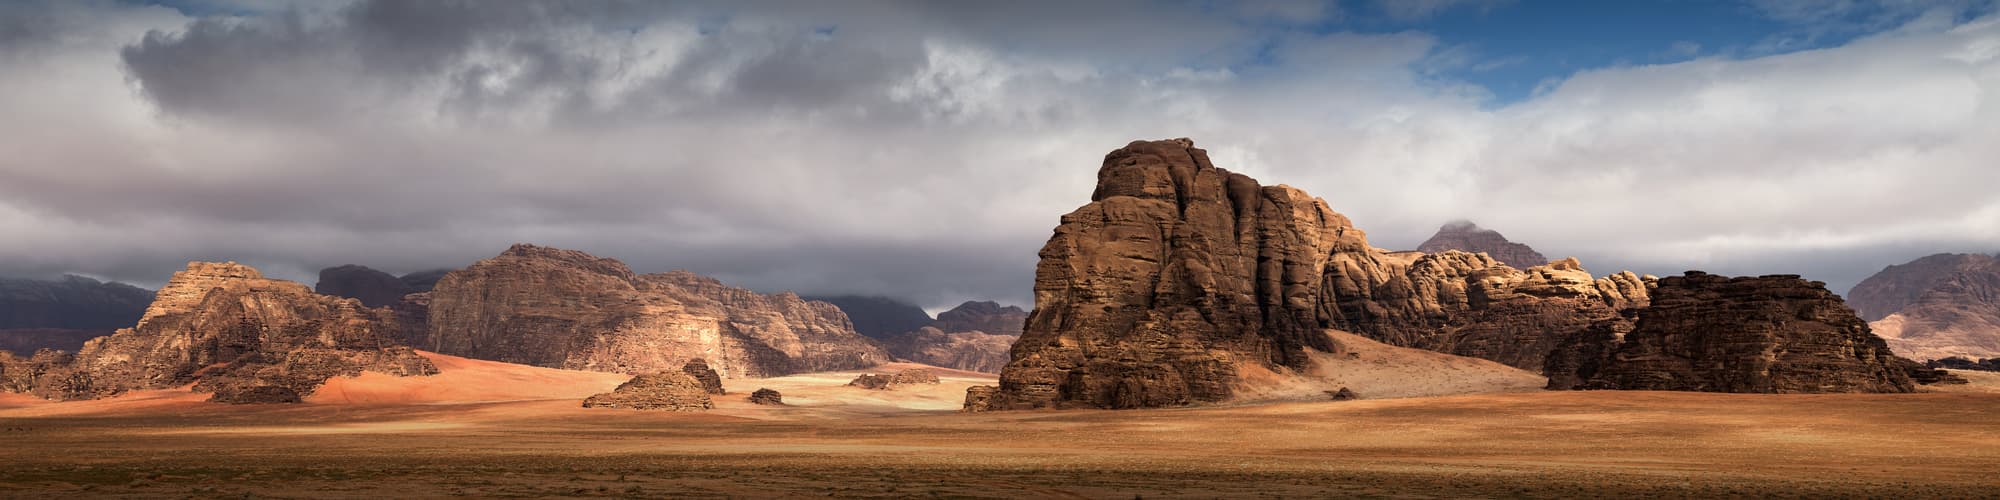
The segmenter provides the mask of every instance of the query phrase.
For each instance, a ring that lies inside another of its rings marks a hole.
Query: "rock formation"
[[[889,361],[888,355],[870,340],[854,332],[846,316],[831,303],[806,301],[789,292],[766,295],[726,286],[715,280],[683,271],[639,276],[617,260],[600,258],[581,252],[517,244],[500,255],[446,275],[428,295],[428,335],[418,347],[450,355],[557,368],[626,373],[648,373],[679,370],[688,360],[702,358],[725,378],[765,377],[807,372],[866,368]]]
[[[26,357],[41,349],[55,349],[73,352],[89,339],[111,334],[115,329],[134,326],[153,296],[153,292],[121,283],[108,283],[73,275],[52,281],[17,279],[0,279],[0,349]]]
[[[1036,305],[996,389],[975,406],[1003,409],[1077,406],[1111,408],[1167,406],[1229,399],[1242,367],[1255,364],[1258,370],[1295,372],[1311,362],[1306,350],[1332,352],[1327,329],[1347,330],[1395,345],[1480,357],[1539,371],[1560,339],[1597,321],[1620,319],[1619,310],[1646,305],[1648,280],[1628,272],[1594,279],[1572,259],[1518,270],[1480,254],[1451,251],[1435,254],[1383,251],[1369,245],[1363,232],[1320,200],[1289,186],[1262,186],[1249,177],[1212,166],[1205,152],[1185,139],[1132,143],[1105,156],[1091,203],[1065,216],[1042,251],[1035,284]]]
[[[781,392],[767,388],[760,388],[749,395],[748,399],[752,404],[767,405],[784,405]]]
[[[868,337],[881,339],[916,330],[934,321],[925,310],[915,305],[884,297],[850,295],[806,296],[806,300],[826,302],[835,305],[849,317],[856,331]]]
[[[1502,264],[1523,269],[1548,263],[1549,259],[1525,244],[1511,242],[1496,231],[1482,228],[1471,222],[1462,220],[1445,224],[1434,235],[1419,246],[1417,251],[1434,254],[1454,250],[1470,253],[1485,253]]]
[[[615,388],[612,392],[596,394],[585,399],[581,405],[586,408],[617,408],[647,410],[685,411],[702,411],[714,408],[709,392],[703,389],[702,382],[685,373],[675,371],[639,375]]]
[[[1930,361],[1925,364],[1931,368],[1944,369],[2000,372],[2000,358],[1989,358],[1981,360],[1975,360],[1955,356]]]
[[[884,338],[882,342],[891,354],[900,359],[947,368],[997,374],[1008,361],[1009,350],[1018,337],[1028,312],[1012,306],[1003,307],[993,302],[969,301],[939,315],[937,320],[915,331]]]
[[[74,356],[38,354],[30,365],[35,380],[27,390],[43,398],[60,400],[87,399],[113,395],[136,389],[165,389],[193,383],[196,391],[213,393],[212,400],[226,402],[292,402],[309,395],[328,378],[370,371],[403,376],[436,374],[433,364],[396,342],[397,326],[389,310],[364,308],[355,300],[318,295],[300,284],[263,278],[256,270],[235,263],[194,263],[172,277],[134,327],[88,342]]]
[[[887,390],[897,386],[923,384],[937,385],[941,382],[935,373],[924,369],[908,369],[892,374],[883,374],[863,373],[847,385],[868,389],[881,390]]]
[[[1857,285],[1849,294],[1857,302],[1866,302],[1871,313],[1889,312],[1870,325],[1898,354],[1916,359],[1935,359],[1954,356],[1972,358],[2000,356],[2000,259],[1983,255],[1938,254],[1902,265],[1890,267]]]
[[[1660,280],[1649,307],[1639,310],[1635,327],[1621,339],[1610,329],[1594,329],[1575,336],[1561,351],[1575,356],[1553,356],[1551,361],[1590,368],[1586,376],[1551,377],[1551,388],[1567,385],[1593,389],[1659,390],[1753,393],[1910,392],[1915,388],[1909,374],[1915,363],[1897,357],[1838,296],[1826,290],[1823,283],[1806,281],[1794,275],[1731,278],[1694,271]]]
[[[705,392],[714,395],[721,395],[726,393],[721,381],[719,374],[709,367],[704,359],[696,358],[685,363],[680,370],[699,381]]]
[[[364,266],[356,265],[343,265],[321,269],[315,289],[318,293],[358,299],[367,307],[383,307],[395,305],[408,294],[428,292],[448,270],[437,270],[412,273],[399,277]]]

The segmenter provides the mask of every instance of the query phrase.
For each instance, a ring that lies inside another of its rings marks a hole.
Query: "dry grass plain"
[[[1973,386],[1959,392],[1898,395],[1738,395],[1652,392],[1532,392],[1136,411],[1055,411],[960,414],[953,411],[964,386],[992,380],[975,374],[947,373],[944,384],[879,392],[841,386],[857,372],[730,382],[715,411],[699,414],[583,409],[572,395],[607,389],[622,378],[439,357],[446,373],[431,381],[368,377],[339,381],[304,405],[235,407],[200,402],[200,395],[155,390],[107,401],[59,404],[0,398],[0,496],[401,498],[464,495],[485,497],[1188,498],[1241,497],[1829,497],[1994,497],[2000,490],[2000,395]],[[757,386],[782,390],[791,406],[762,408],[743,400]],[[485,389],[445,389],[435,384],[479,382]]]

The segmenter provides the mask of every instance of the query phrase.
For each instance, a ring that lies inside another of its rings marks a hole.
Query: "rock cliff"
[[[1387,252],[1370,246],[1364,233],[1322,201],[1288,185],[1269,186],[1212,165],[1205,152],[1181,140],[1134,142],[1105,156],[1091,203],[1065,216],[1042,251],[1035,284],[1036,305],[994,391],[981,390],[967,408],[1009,409],[1075,406],[1113,408],[1167,406],[1229,399],[1243,367],[1294,373],[1310,363],[1307,351],[1333,352],[1327,329],[1347,330],[1395,345],[1481,357],[1539,371],[1561,337],[1602,320],[1618,321],[1620,310],[1646,305],[1648,280],[1628,272],[1594,279],[1573,258],[1518,271],[1480,253]]]
[[[293,402],[311,393],[328,378],[370,371],[402,376],[435,374],[436,367],[396,341],[397,326],[389,310],[365,308],[355,300],[318,295],[300,284],[263,278],[256,270],[236,263],[192,263],[160,290],[135,327],[89,341],[73,356],[35,356],[33,384],[26,389],[41,397],[59,400],[86,399],[115,395],[129,390],[173,388],[193,383],[196,391],[214,393],[212,400],[227,402]]]
[[[1891,311],[1885,316],[1870,325],[1898,354],[1916,359],[1936,359],[1954,356],[1973,358],[2000,356],[2000,259],[1978,254],[1963,255],[1939,254],[1898,266],[1893,266],[1857,285],[1849,295],[1869,304],[1870,312]]]
[[[621,263],[581,252],[518,244],[502,254],[445,275],[428,295],[428,332],[419,347],[446,354],[547,367],[623,373],[677,372],[690,359],[702,358],[725,378],[764,377],[806,372],[865,368],[888,361],[888,355],[878,345],[854,332],[846,316],[832,304],[803,300],[793,293],[758,294],[686,272],[638,275]]]
[[[1970,272],[1976,273],[2000,265],[2000,258],[1979,254],[1952,254],[1947,253],[1926,256],[1904,264],[1889,266],[1858,283],[1848,293],[1845,299],[1863,320],[1874,321],[1883,319],[1913,304],[1934,287],[1963,273]]]
[[[1510,241],[1498,232],[1482,228],[1470,221],[1461,220],[1445,224],[1434,235],[1419,246],[1417,251],[1432,254],[1455,250],[1471,253],[1485,253],[1502,264],[1517,268],[1528,268],[1548,263],[1549,259],[1527,245]]]
[[[1028,313],[1015,306],[1003,306],[991,301],[968,301],[953,309],[939,314],[938,319],[915,331],[885,338],[882,342],[892,355],[898,358],[940,367],[997,374],[1009,360],[1009,349],[1018,338]]]
[[[1823,283],[1806,281],[1794,275],[1731,278],[1692,271],[1683,276],[1661,279],[1653,294],[1651,306],[1638,311],[1636,326],[1621,338],[1609,330],[1595,330],[1574,336],[1552,360],[1551,373],[1561,369],[1556,362],[1585,369],[1582,375],[1551,376],[1551,388],[1664,390],[1751,393],[1909,392],[1915,387],[1909,375],[1916,364],[1897,357],[1838,296],[1826,290]]]

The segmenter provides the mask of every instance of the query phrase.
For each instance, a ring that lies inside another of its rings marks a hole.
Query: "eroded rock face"
[[[1018,340],[1022,325],[1026,321],[1027,312],[1012,306],[1003,306],[991,301],[969,301],[939,315],[938,319],[915,331],[885,338],[882,342],[892,355],[900,359],[947,368],[997,374],[1009,361],[1009,349]]]
[[[1898,354],[1916,359],[1937,359],[1955,356],[1973,358],[2000,356],[2000,259],[1979,255],[1947,255],[1930,256],[1902,266],[1893,266],[1856,287],[1852,294],[1880,302],[1873,307],[1901,306],[1880,320],[1870,325]],[[1923,288],[1911,298],[1906,293],[1918,287]]]
[[[136,326],[89,342],[65,362],[37,354],[32,392],[45,398],[60,400],[98,398],[137,389],[165,389],[193,383],[196,391],[214,393],[212,400],[230,402],[278,402],[286,392],[300,398],[312,394],[327,378],[369,371],[402,376],[436,374],[436,367],[397,342],[397,326],[389,310],[365,308],[358,301],[316,294],[301,284],[264,278],[255,270],[239,264],[195,262],[169,280]]]
[[[714,408],[709,392],[703,389],[702,382],[685,373],[675,371],[639,375],[619,386],[611,392],[597,394],[585,399],[581,406],[588,408],[617,408],[647,410],[682,411],[703,411]]]
[[[2000,258],[1979,254],[1947,254],[1929,255],[1904,264],[1889,266],[1860,282],[1850,290],[1845,299],[1864,320],[1876,322],[1915,303],[1934,287],[1964,272],[1986,269],[2000,264]]]
[[[1325,330],[1342,329],[1396,345],[1481,357],[1538,371],[1563,336],[1647,302],[1648,279],[1627,272],[1595,279],[1572,259],[1518,270],[1480,254],[1451,251],[1435,254],[1384,251],[1370,246],[1363,232],[1320,200],[1289,186],[1262,186],[1251,178],[1212,166],[1205,152],[1180,139],[1134,143],[1106,155],[1092,202],[1065,216],[1042,251],[1035,287],[1036,305],[995,389],[974,406],[1003,409],[1077,406],[1111,408],[1169,406],[1229,399],[1240,367],[1255,363],[1262,369],[1299,369],[1309,362],[1306,349],[1332,352]]]
[[[1619,340],[1603,334],[1576,337],[1576,343],[1601,345],[1565,351],[1579,353],[1579,359],[1601,352],[1605,357],[1577,364],[1596,367],[1588,377],[1566,377],[1580,388],[1758,393],[1912,392],[1915,387],[1909,375],[1915,363],[1897,357],[1838,296],[1826,290],[1823,283],[1807,281],[1793,275],[1732,278],[1691,271],[1682,276],[1662,279],[1653,294],[1651,306],[1639,311],[1635,328]]]
[[[1485,253],[1502,264],[1517,268],[1528,268],[1549,263],[1549,259],[1527,245],[1510,241],[1496,231],[1482,228],[1470,221],[1454,221],[1443,226],[1430,238],[1418,247],[1418,251],[1432,254],[1455,250],[1471,253]]]
[[[766,295],[723,285],[715,280],[682,271],[637,275],[620,262],[581,252],[518,244],[498,256],[446,275],[429,294],[429,335],[419,347],[451,355],[548,367],[623,373],[675,372],[691,359],[701,358],[725,378],[766,377],[807,372],[866,368],[889,361],[887,353],[855,332],[844,314],[831,303],[805,301],[790,292]]]
[[[876,390],[888,390],[898,386],[906,385],[925,384],[935,385],[941,382],[935,373],[929,370],[921,369],[908,369],[892,374],[883,374],[865,373],[859,376],[847,385]]]

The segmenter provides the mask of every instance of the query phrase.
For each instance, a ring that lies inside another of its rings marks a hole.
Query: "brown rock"
[[[245,387],[237,390],[215,392],[210,401],[232,404],[262,404],[295,403],[302,402],[302,397],[291,389],[283,387],[266,385]]]
[[[719,374],[709,367],[704,359],[696,358],[685,363],[681,370],[699,381],[706,392],[715,395],[726,394]]]
[[[1915,388],[1909,376],[1913,362],[1893,356],[1882,339],[1870,333],[1868,326],[1821,282],[1809,282],[1792,275],[1729,278],[1691,271],[1682,276],[1662,279],[1653,294],[1651,306],[1639,311],[1635,328],[1614,346],[1594,348],[1609,355],[1594,362],[1597,370],[1580,388],[1758,393],[1910,392]],[[1600,333],[1591,338],[1574,337],[1580,343],[1605,342],[1607,335]],[[1562,351],[1590,354],[1592,349],[1566,349]],[[1550,386],[1558,389],[1555,375]]]
[[[755,404],[766,405],[784,405],[781,394],[777,391],[766,388],[761,388],[751,393],[747,400]]]
[[[1881,296],[1903,293],[1917,286],[1926,287],[1905,303],[1894,297],[1901,307],[1881,320],[1871,323],[1872,329],[1886,340],[1895,353],[1917,359],[1939,359],[1953,356],[1975,358],[2000,356],[2000,260],[1980,255],[1950,256],[1948,267],[1939,265],[1940,256],[1929,257],[1901,266],[1894,266],[1857,286],[1853,295],[1885,300]],[[1921,276],[1907,276],[1911,268],[1933,271]],[[1892,285],[1879,285],[1887,277]]]
[[[364,308],[358,301],[317,294],[297,283],[266,279],[254,269],[235,263],[194,263],[173,277],[135,327],[87,342],[66,364],[38,355],[33,369],[39,371],[32,392],[45,398],[61,400],[103,397],[137,389],[164,389],[195,382],[195,391],[212,392],[216,401],[276,401],[285,399],[277,387],[299,397],[309,395],[328,378],[370,371],[402,376],[434,374],[437,369],[426,359],[397,344],[397,326],[389,310]]]
[[[973,386],[968,388],[967,393],[967,397],[962,410],[966,412],[980,412],[992,410],[991,401],[993,397],[998,390],[996,386]]]
[[[1326,391],[1330,399],[1334,401],[1345,401],[1359,399],[1359,396],[1347,387],[1342,387],[1335,391]]]
[[[1297,372],[1310,362],[1306,350],[1333,352],[1326,330],[1343,329],[1395,345],[1480,357],[1538,371],[1563,336],[1647,302],[1646,279],[1627,273],[1595,280],[1572,259],[1517,271],[1485,255],[1454,251],[1432,254],[1381,251],[1369,245],[1364,233],[1321,201],[1289,186],[1262,186],[1251,178],[1212,166],[1205,152],[1184,138],[1170,141],[1136,142],[1106,155],[1091,203],[1065,216],[1041,252],[1035,287],[1036,305],[996,389],[983,404],[993,409],[1065,407],[1133,408],[1219,401],[1231,398],[1240,368],[1254,363],[1260,371]]]
[[[683,372],[662,372],[653,374],[638,375],[610,392],[593,395],[583,401],[582,406],[588,408],[618,408],[648,410],[686,411],[702,411],[713,408],[712,400],[700,381]]]
[[[1418,247],[1418,251],[1433,254],[1453,250],[1471,253],[1485,253],[1500,263],[1517,268],[1527,268],[1550,263],[1549,259],[1525,244],[1512,242],[1496,231],[1482,228],[1470,221],[1461,220],[1445,224],[1430,238]]]
[[[913,368],[904,370],[893,374],[881,374],[863,373],[847,385],[868,389],[879,390],[889,390],[896,386],[922,384],[929,384],[934,385],[942,382],[933,371]]]
[[[1865,321],[1881,320],[1915,303],[1934,287],[1962,273],[1981,271],[2000,264],[2000,258],[1979,254],[1947,254],[1929,255],[1904,264],[1889,266],[1865,279],[1852,288],[1846,296],[1846,300]]]
[[[557,368],[630,373],[678,370],[690,359],[702,358],[724,378],[765,377],[807,372],[866,368],[890,360],[880,347],[854,332],[846,316],[830,303],[804,301],[793,293],[758,294],[683,271],[638,276],[620,262],[574,251],[517,244],[501,255],[444,276],[430,295],[428,348],[445,354]]]
[[[882,343],[889,352],[899,359],[940,367],[987,373],[997,373],[1009,362],[1009,350],[1020,337],[1011,335],[995,335],[979,331],[956,332],[948,333],[930,325],[916,331],[884,339]]]

